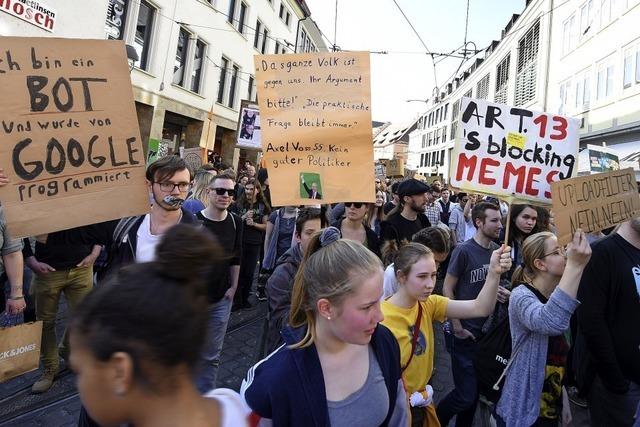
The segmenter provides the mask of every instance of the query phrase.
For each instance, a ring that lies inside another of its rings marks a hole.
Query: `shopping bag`
[[[39,364],[42,329],[42,321],[30,323],[0,329],[0,383],[23,374],[37,369]]]

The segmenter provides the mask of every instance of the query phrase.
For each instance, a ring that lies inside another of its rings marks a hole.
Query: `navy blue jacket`
[[[290,349],[286,346],[282,346],[277,350],[251,368],[242,384],[241,394],[254,413],[263,418],[271,419],[274,426],[328,427],[330,423],[322,369],[315,344],[301,349]],[[372,336],[371,344],[382,372],[389,395],[389,411],[382,426],[387,426],[393,414],[397,397],[398,386],[401,376],[399,347],[393,334],[380,323]],[[282,333],[287,345],[296,344],[304,335],[304,328],[292,329],[287,327]]]

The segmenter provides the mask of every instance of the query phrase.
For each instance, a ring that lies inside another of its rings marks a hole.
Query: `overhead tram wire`
[[[436,87],[438,86],[437,81],[437,74],[435,61],[434,56],[422,38],[413,25],[396,0],[392,0],[408,24],[420,41],[425,49],[427,54],[430,55],[431,59],[434,76],[434,82]]]

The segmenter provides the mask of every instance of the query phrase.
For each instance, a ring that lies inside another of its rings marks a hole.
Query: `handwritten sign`
[[[145,158],[139,132],[124,44],[120,41],[1,37],[0,43],[3,47],[0,64],[0,88],[3,95],[0,105],[0,165],[11,180],[10,184],[0,190],[0,196],[12,237],[30,236],[147,212],[149,208],[145,179]]]
[[[374,183],[372,134],[371,130],[369,53],[359,52],[256,56],[255,61],[264,158],[269,174],[272,201],[275,206],[316,204],[320,194],[324,203],[347,201],[373,202],[375,198]]]
[[[185,161],[191,168],[194,172],[203,166],[203,149],[199,147],[189,148],[185,148],[181,147],[180,154],[181,158],[185,159]]]
[[[515,200],[528,201],[547,205],[551,203],[550,183],[572,177],[577,174],[578,136],[579,121],[575,119],[463,97],[459,125],[459,132],[453,152],[450,173],[450,182],[454,187],[474,192],[497,196],[511,202]]]
[[[392,159],[386,161],[387,175],[391,177],[404,177],[404,159]]]
[[[574,232],[579,228],[586,232],[599,231],[636,217],[640,216],[640,198],[634,172],[632,168],[583,176],[552,183],[553,210],[558,231],[558,242],[563,245],[570,241]]]

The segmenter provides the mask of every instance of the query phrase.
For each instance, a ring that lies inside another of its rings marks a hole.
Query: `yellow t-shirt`
[[[398,342],[400,349],[401,368],[405,366],[409,359],[412,346],[413,330],[418,314],[418,304],[422,304],[422,317],[420,327],[420,331],[412,360],[402,375],[405,388],[408,395],[416,391],[422,391],[431,377],[433,369],[434,357],[434,338],[432,321],[436,320],[441,322],[445,320],[448,303],[449,299],[438,295],[431,295],[425,302],[419,302],[409,309],[397,306],[386,300],[382,302],[382,310],[385,317],[382,324],[392,331]]]

